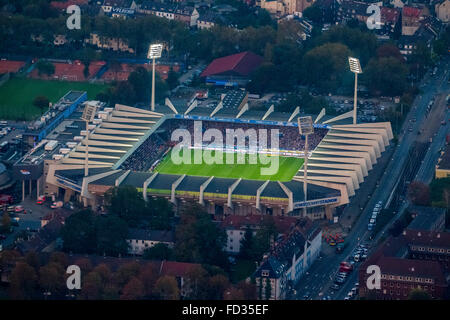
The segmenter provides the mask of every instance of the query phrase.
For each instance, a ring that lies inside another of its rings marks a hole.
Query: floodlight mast
[[[351,57],[348,58],[349,62],[350,71],[354,73],[355,75],[354,95],[354,99],[353,118],[353,124],[357,124],[357,86],[358,74],[363,72],[362,71],[359,59]]]
[[[91,105],[87,103],[83,112],[81,119],[85,121],[86,127],[85,151],[84,175],[86,177],[87,177],[89,173],[88,161],[89,153],[88,155],[89,135],[89,122],[93,121],[93,120],[95,116],[97,107],[95,105]]]
[[[152,44],[149,46],[148,55],[148,59],[152,59],[152,85],[151,106],[151,111],[155,111],[155,61],[156,59],[161,57],[163,45],[161,44]]]
[[[307,200],[307,174],[308,156],[308,152],[309,148],[308,143],[308,136],[313,133],[314,133],[314,129],[311,116],[306,116],[304,117],[299,117],[298,120],[298,126],[300,135],[304,135],[305,137],[304,161],[303,170],[304,177],[303,182],[304,201],[305,205],[303,211],[303,216],[306,216],[307,212],[307,208],[306,204]]]

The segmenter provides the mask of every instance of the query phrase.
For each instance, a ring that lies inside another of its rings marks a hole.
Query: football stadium
[[[390,122],[351,124],[351,114],[347,113],[333,118],[326,116],[323,111],[318,115],[312,115],[314,131],[308,138],[307,194],[305,199],[303,187],[304,175],[305,137],[299,134],[297,118],[302,115],[298,107],[292,114],[276,112],[273,107],[261,111],[248,109],[247,96],[233,94],[239,101],[226,104],[227,94],[214,107],[200,107],[195,100],[187,103],[175,103],[166,98],[166,103],[151,111],[118,104],[113,108],[100,108],[90,128],[88,140],[84,129],[65,154],[53,156],[45,173],[46,194],[63,195],[66,202],[73,197],[95,208],[104,204],[104,195],[110,188],[127,185],[135,187],[147,199],[151,197],[163,197],[169,199],[177,211],[186,201],[194,201],[204,205],[207,211],[215,216],[259,214],[299,216],[306,207],[306,214],[313,219],[333,219],[337,212],[336,208],[346,205],[367,176],[393,137]],[[208,132],[214,132],[217,136],[240,132],[245,134],[238,144],[238,139],[219,141],[205,138]],[[196,153],[203,160],[206,152],[216,161],[196,163]],[[85,177],[86,143],[88,147],[88,161],[89,173]],[[174,152],[178,149],[178,157],[190,160],[180,163],[174,160]],[[184,135],[182,147],[178,134],[180,128]],[[272,164],[275,168],[271,173],[262,174]]]

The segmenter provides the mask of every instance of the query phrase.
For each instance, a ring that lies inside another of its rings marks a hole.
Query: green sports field
[[[5,120],[31,120],[41,115],[41,110],[32,104],[35,97],[40,95],[45,96],[53,103],[57,102],[61,97],[71,90],[80,91],[87,91],[88,95],[88,99],[94,99],[97,94],[103,91],[109,86],[106,85],[94,84],[83,82],[51,81],[23,78],[13,78],[4,83],[0,88],[0,119]]]
[[[252,180],[257,180],[290,181],[302,165],[304,160],[300,158],[288,157],[278,157],[274,156],[271,158],[278,158],[278,169],[276,173],[272,175],[261,175],[261,168],[268,168],[270,164],[263,164],[259,162],[259,156],[256,164],[249,164],[249,154],[245,154],[245,164],[237,164],[236,154],[234,154],[234,164],[226,164],[226,157],[225,153],[220,152],[223,160],[221,164],[193,164],[194,160],[194,150],[190,149],[192,164],[175,164],[172,160],[171,153],[168,153],[156,168],[155,171],[167,174],[183,174],[195,176],[212,176],[226,178],[240,178]],[[186,150],[181,151],[186,153]],[[212,151],[214,156],[214,151]]]

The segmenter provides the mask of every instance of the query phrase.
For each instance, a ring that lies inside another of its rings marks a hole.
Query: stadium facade
[[[299,170],[290,181],[251,180],[188,175],[164,174],[150,170],[167,152],[162,138],[169,127],[195,120],[199,121],[248,126],[297,127],[298,110],[291,114],[275,112],[270,108],[266,111],[249,110],[247,104],[238,109],[227,109],[220,101],[215,108],[199,107],[195,102],[184,108],[176,107],[166,98],[166,105],[157,107],[155,112],[117,104],[114,108],[106,108],[98,113],[95,125],[89,136],[89,176],[84,177],[85,137],[60,159],[49,164],[46,176],[46,193],[52,191],[68,200],[72,197],[94,207],[104,204],[104,194],[112,187],[131,185],[143,194],[144,199],[151,197],[163,197],[169,199],[177,210],[186,202],[193,201],[203,204],[209,213],[219,215],[241,215],[258,214],[281,215],[300,215],[303,208],[307,207],[307,215],[312,219],[333,218],[336,208],[348,203],[393,137],[390,123],[386,122],[358,124],[345,124],[345,115],[330,119],[322,116],[315,117],[314,127],[318,130],[325,130],[326,134],[319,138],[308,158],[308,194],[305,202],[303,191],[303,168]]]

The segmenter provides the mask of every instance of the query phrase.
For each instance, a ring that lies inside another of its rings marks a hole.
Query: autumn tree
[[[125,285],[123,289],[123,293],[120,297],[121,300],[138,300],[143,298],[145,294],[145,289],[143,284],[138,278],[134,277]]]
[[[430,191],[429,186],[419,181],[412,181],[408,187],[408,196],[409,198],[413,204],[422,206],[426,206],[430,205]]]
[[[38,285],[38,279],[37,275],[35,271],[31,266],[26,263],[22,262],[18,262],[11,272],[10,279],[10,294],[11,298],[20,300],[27,299],[31,299],[35,296]]]
[[[177,300],[180,298],[180,294],[177,283],[175,277],[169,276],[161,276],[157,281],[155,285],[154,291],[156,296],[160,298],[162,300]]]

